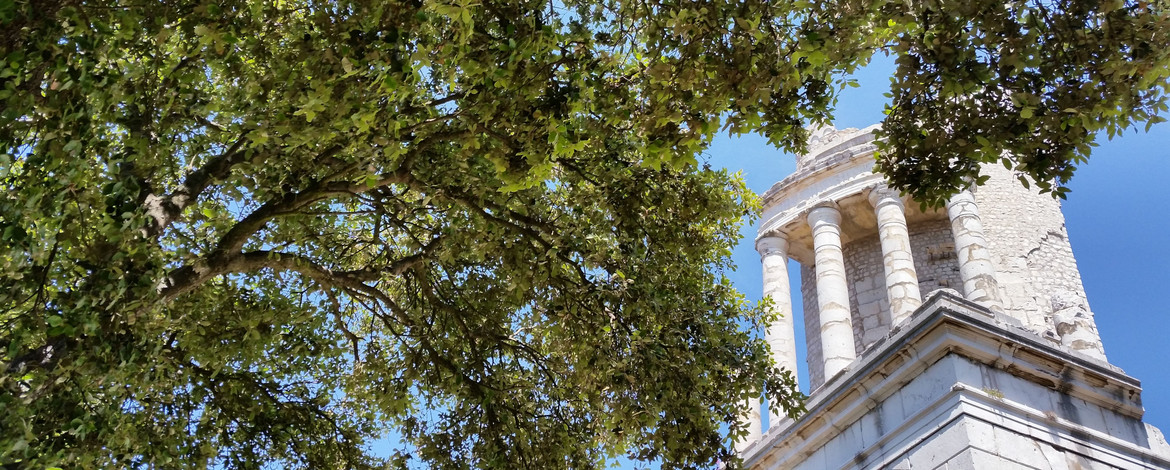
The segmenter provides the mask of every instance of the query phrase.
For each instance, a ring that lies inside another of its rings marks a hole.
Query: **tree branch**
[[[383,174],[371,185],[364,182],[340,181],[330,181],[341,176],[337,174],[311,184],[303,191],[286,193],[283,197],[267,202],[237,223],[222,236],[211,256],[230,256],[226,254],[238,253],[250,237],[260,230],[269,221],[278,216],[294,212],[304,207],[332,196],[361,194],[374,188],[410,182],[409,167],[404,165],[395,171]],[[324,152],[321,157],[330,156],[340,151],[340,147],[332,147]]]
[[[159,284],[157,291],[163,301],[169,301],[198,287],[213,278],[221,275],[254,272],[264,269],[295,272],[328,287],[336,287],[359,292],[385,300],[383,295],[373,295],[370,290],[378,290],[364,283],[380,279],[383,275],[400,276],[408,270],[423,263],[427,258],[441,243],[442,236],[434,238],[417,253],[397,260],[383,267],[341,271],[332,270],[307,257],[291,253],[261,250],[238,254],[230,257],[214,256],[174,270]]]
[[[166,302],[193,290],[212,278],[223,274],[253,272],[265,268],[297,272],[325,285],[344,288],[349,292],[359,292],[384,303],[393,304],[392,300],[379,290],[363,283],[377,279],[382,274],[400,275],[408,269],[421,263],[438,247],[441,236],[437,236],[417,253],[403,258],[382,269],[334,272],[300,255],[267,251],[241,252],[248,240],[271,220],[281,215],[295,212],[311,204],[335,195],[357,195],[395,184],[407,184],[415,181],[411,174],[411,163],[417,154],[436,141],[435,137],[450,137],[444,133],[422,140],[403,160],[396,170],[381,174],[373,184],[345,180],[333,181],[346,176],[336,172],[325,178],[312,183],[300,192],[289,192],[279,198],[267,202],[230,228],[220,239],[210,254],[196,262],[171,271],[155,288],[162,302]],[[338,145],[322,151],[318,158],[328,158],[343,150]],[[456,131],[453,136],[466,131]]]
[[[215,181],[225,179],[232,168],[244,160],[245,154],[242,149],[249,131],[245,131],[226,151],[212,158],[203,166],[187,175],[182,184],[171,193],[161,196],[154,194],[148,195],[144,201],[145,211],[152,221],[151,225],[145,229],[148,238],[156,238],[173,222],[178,219],[183,210],[195,202],[200,194]]]

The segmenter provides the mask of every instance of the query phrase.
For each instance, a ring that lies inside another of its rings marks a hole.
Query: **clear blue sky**
[[[1079,168],[1069,186],[1073,189],[1063,207],[1070,239],[1109,361],[1142,382],[1145,421],[1170,432],[1170,329],[1170,310],[1165,295],[1170,289],[1170,179],[1170,128],[1167,122],[1153,127],[1149,133],[1131,131],[1111,141],[1102,138],[1101,146],[1095,149],[1088,165]],[[708,152],[708,162],[742,172],[750,188],[759,194],[795,170],[794,157],[773,148],[760,136],[732,138],[721,136]],[[839,102],[835,123],[837,128],[864,127],[880,121],[892,66],[890,60],[880,60],[857,75],[863,87],[848,90]],[[732,281],[750,300],[758,300],[763,293],[759,257],[752,246],[757,226],[743,226],[743,239],[733,255],[738,268]],[[799,293],[799,267],[791,262],[794,291]],[[799,319],[797,323],[798,345],[804,342]],[[801,371],[801,386],[808,386],[806,371]],[[795,311],[802,311],[797,295]],[[798,362],[804,366],[803,349]]]

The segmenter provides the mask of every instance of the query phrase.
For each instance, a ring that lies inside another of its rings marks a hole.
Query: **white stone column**
[[[748,411],[739,417],[740,421],[746,423],[749,431],[748,435],[741,439],[736,441],[735,446],[736,452],[741,454],[752,444],[760,440],[763,433],[761,415],[761,402],[759,398],[748,399]]]
[[[973,194],[967,189],[950,198],[947,204],[947,210],[951,223],[963,287],[963,294],[968,299],[996,311],[1002,312],[1002,304],[996,278],[996,272]]]
[[[903,201],[898,193],[885,187],[877,187],[870,191],[869,200],[875,209],[883,259],[883,263],[891,317],[891,327],[896,326],[909,317],[921,305],[922,301],[919,285],[914,263]]]
[[[779,317],[765,329],[765,338],[770,347],[772,357],[777,365],[792,372],[793,376],[797,376],[797,355],[790,283],[788,272],[788,241],[781,233],[772,233],[756,240],[756,249],[760,254],[763,267],[763,295],[772,300],[772,309]],[[774,412],[770,412],[770,423],[777,423],[784,417]]]
[[[856,358],[856,354],[849,302],[849,295],[842,246],[840,224],[841,216],[839,211],[834,204],[814,207],[809,213],[807,219],[812,230],[815,255],[816,289],[818,300],[822,355],[824,362],[824,376],[827,381],[844,369]]]

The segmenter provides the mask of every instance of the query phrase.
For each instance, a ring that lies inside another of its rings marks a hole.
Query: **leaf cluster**
[[[950,194],[988,178],[979,171],[982,164],[1001,164],[1015,171],[1022,183],[1063,198],[1076,167],[1086,162],[1101,133],[1111,138],[1143,122],[1146,128],[1165,119],[1167,80],[1170,75],[1170,19],[1165,2],[1127,1],[1072,1],[953,2],[939,1],[889,4],[885,9],[892,41],[886,49],[897,56],[897,73],[891,80],[891,104],[879,135],[885,139],[877,165],[893,185],[930,205],[942,205]]]
[[[805,125],[827,123],[845,75],[883,49],[900,55],[880,165],[896,186],[932,202],[977,174],[978,162],[1003,160],[1058,192],[1099,129],[1117,130],[1164,112],[1166,17],[1162,4],[1091,5],[1022,3],[770,2],[166,0],[147,5],[116,0],[16,0],[0,7],[0,367],[0,466],[365,468],[422,464],[442,468],[600,468],[617,456],[679,468],[739,464],[731,443],[748,432],[737,418],[762,391],[788,415],[803,410],[792,374],[772,365],[764,342],[749,333],[772,320],[764,307],[749,305],[725,278],[739,223],[759,208],[740,178],[699,161],[716,132],[762,132],[781,148],[798,152],[806,142]],[[387,433],[402,436],[402,448],[385,463],[372,455],[371,442]]]

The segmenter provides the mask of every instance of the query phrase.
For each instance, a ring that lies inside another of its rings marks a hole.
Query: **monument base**
[[[910,318],[883,340],[874,344],[846,369],[813,392],[806,414],[797,420],[786,419],[772,425],[760,440],[743,450],[746,466],[759,469],[986,469],[1170,469],[1170,447],[1159,430],[1142,422],[1141,383],[1113,366],[1098,359],[1056,346],[1021,327],[1018,321],[939,290]]]

